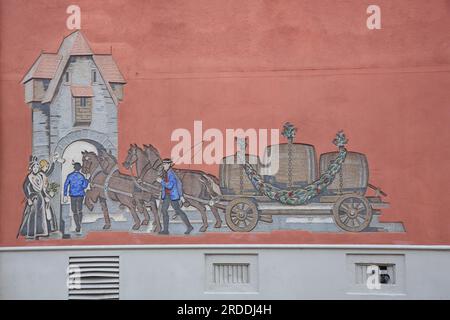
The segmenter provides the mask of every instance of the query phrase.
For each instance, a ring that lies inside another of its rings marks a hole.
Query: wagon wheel
[[[248,232],[254,229],[257,224],[259,219],[258,210],[256,205],[251,199],[245,198],[238,198],[233,200],[228,204],[226,208],[226,212],[225,216],[227,224],[232,231],[239,232]]]
[[[370,224],[372,217],[372,209],[370,204],[368,200],[363,196],[356,194],[347,194],[340,197],[334,205],[332,210],[335,223],[342,229],[346,231],[353,232],[359,232],[363,230]]]

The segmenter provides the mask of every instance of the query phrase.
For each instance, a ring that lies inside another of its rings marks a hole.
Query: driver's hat
[[[166,158],[162,160],[162,163],[165,164],[170,164],[171,166],[173,165],[173,161],[169,158]]]

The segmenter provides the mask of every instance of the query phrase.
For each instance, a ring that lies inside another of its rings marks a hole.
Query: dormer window
[[[50,79],[44,79],[43,82],[43,87],[45,91],[47,90],[50,82]]]

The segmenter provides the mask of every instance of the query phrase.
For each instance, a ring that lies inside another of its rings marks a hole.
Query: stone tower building
[[[48,53],[42,52],[26,74],[22,81],[25,88],[25,101],[29,106],[32,112],[32,154],[37,156],[39,160],[46,159],[51,161],[56,152],[65,163],[57,162],[49,180],[59,183],[61,189],[66,175],[71,166],[71,161],[78,161],[82,158],[78,149],[82,148],[92,151],[104,149],[117,156],[118,144],[118,104],[123,98],[123,88],[126,83],[111,54],[95,54],[90,47],[84,35],[78,30],[65,37],[56,53]],[[54,210],[62,212],[64,206],[59,197],[55,197],[53,206]],[[64,221],[61,221],[61,229],[64,233]],[[59,219],[64,220],[61,213]]]

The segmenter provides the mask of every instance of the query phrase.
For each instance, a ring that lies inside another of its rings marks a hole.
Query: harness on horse
[[[94,181],[98,174],[102,172],[103,172],[103,171],[100,165],[95,169],[94,173],[92,173],[90,179],[89,177],[89,182],[92,186],[93,184],[90,182],[93,181]]]
[[[155,194],[155,190],[158,194],[158,198],[159,197],[161,189],[153,184],[147,182],[142,180],[141,178],[143,178],[147,172],[151,169],[153,169],[157,170],[162,164],[162,163],[158,164],[155,168],[155,165],[158,160],[156,160],[151,166],[149,161],[143,169],[147,169],[140,174],[138,179],[135,178],[132,171],[132,166],[130,166],[131,177],[132,177],[134,182],[137,187],[144,191]],[[188,199],[196,201],[200,203],[205,204],[212,206],[213,206],[221,200],[218,198],[214,198],[210,200],[200,199],[202,198],[195,197],[188,195],[184,195],[185,198]],[[152,189],[154,190],[147,189],[144,185]]]
[[[162,163],[162,162],[157,165],[155,164],[157,163],[159,159],[156,159],[153,163],[153,164],[149,161],[143,168],[141,173],[138,178],[138,181],[142,181],[142,180],[148,172],[152,169],[157,170],[161,167]]]
[[[145,176],[151,169],[158,170],[162,163],[156,164],[159,160],[157,158],[152,164],[150,161],[144,166],[140,175],[136,178],[133,174],[133,164],[131,164],[129,168],[130,174],[131,172],[130,177],[132,178],[134,183],[140,190],[154,194],[155,191],[159,193],[160,189],[160,188],[144,181],[142,180]],[[145,185],[153,189],[153,191],[146,188],[142,185]]]
[[[162,164],[162,162],[161,161],[158,165],[157,163],[159,159],[157,159],[152,163],[149,161],[146,163],[142,170],[140,175],[136,178],[133,173],[133,164],[130,164],[129,168],[130,174],[131,172],[130,177],[131,177],[136,187],[142,191],[151,193],[155,194],[155,190],[159,195],[160,188],[144,181],[142,180],[145,176],[151,169],[158,170]],[[149,187],[153,189],[154,190],[150,190],[144,187],[143,185],[147,185]],[[134,155],[136,156],[136,151],[134,151]]]
[[[108,195],[109,192],[112,192],[120,194],[131,197],[133,196],[133,194],[120,190],[114,189],[109,187],[109,183],[114,173],[119,171],[117,165],[115,165],[110,171],[107,175],[105,179],[105,183],[102,185],[97,184],[90,182],[91,186],[100,188],[104,190],[107,200],[111,200]],[[101,168],[98,173],[97,171],[96,174],[103,171],[104,172]]]

